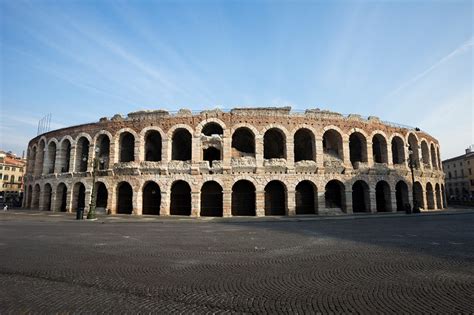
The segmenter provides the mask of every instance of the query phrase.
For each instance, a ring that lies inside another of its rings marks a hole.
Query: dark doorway
[[[161,195],[161,191],[157,183],[150,181],[144,186],[143,191],[143,214],[148,215],[160,215]]]
[[[191,215],[191,189],[189,185],[185,182],[180,180],[172,184],[171,191],[171,196],[170,215],[180,215],[187,216]]]
[[[370,212],[370,198],[369,187],[368,185],[365,181],[359,180],[353,184],[352,189],[352,193],[353,211],[354,213],[363,212]]]
[[[97,182],[96,185],[97,192],[96,203],[96,208],[101,208],[105,210],[107,208],[108,196],[108,192],[106,187],[104,183],[100,182]]]
[[[267,131],[264,136],[264,159],[281,158],[286,158],[286,144],[285,137],[282,131],[276,128],[272,128]]]
[[[52,188],[50,184],[46,184],[44,187],[44,199],[43,204],[44,202],[44,206],[43,210],[47,211],[51,211],[52,199]]]
[[[296,186],[295,193],[296,203],[296,207],[295,211],[297,215],[302,214],[316,214],[317,212],[315,198],[316,194],[316,190],[314,184],[309,181],[302,181]]]
[[[232,136],[232,144],[233,152],[232,157],[252,156],[256,155],[255,154],[255,139],[254,135],[250,129],[243,127],[236,129]]]
[[[87,171],[88,162],[89,154],[89,144],[90,144],[88,139],[84,137],[81,137],[78,141],[77,145],[76,146],[76,171],[79,172],[83,172]]]
[[[177,129],[174,133],[172,139],[172,160],[188,161],[191,160],[191,155],[192,137],[190,133],[185,129]]]
[[[373,158],[375,163],[386,163],[388,162],[387,157],[387,146],[385,138],[381,135],[379,134],[375,134],[372,140],[373,156]]]
[[[161,136],[159,132],[155,130],[151,130],[146,133],[145,140],[145,160],[148,161],[161,161],[162,144],[162,140]]]
[[[201,191],[201,216],[223,217],[223,199],[222,188],[217,182],[213,181],[208,181],[202,186]]]
[[[250,181],[244,180],[240,180],[235,183],[232,188],[232,216],[256,216],[256,204],[255,187]]]
[[[60,162],[61,163],[60,168],[62,173],[71,171],[70,170],[70,165],[71,149],[71,145],[70,141],[66,139],[62,142],[61,146],[60,157],[61,157]]]
[[[77,191],[77,196],[76,205],[77,205],[75,210],[80,209],[78,208],[84,209],[85,207],[85,188],[84,184],[80,183],[78,183],[77,185],[76,183]]]
[[[294,136],[294,156],[295,162],[306,160],[315,160],[314,136],[312,132],[308,129],[302,128],[297,131]]]
[[[410,207],[409,202],[408,189],[408,185],[403,181],[399,181],[396,185],[396,195],[397,211],[405,211]]]
[[[285,187],[281,182],[277,181],[272,181],[266,185],[265,190],[265,216],[276,215],[286,215],[286,204],[285,191],[286,191]]]
[[[203,150],[203,158],[205,161],[209,161],[209,164],[212,168],[212,162],[217,160],[221,160],[221,154],[220,150],[214,147],[210,147],[208,148]]]
[[[325,200],[326,208],[338,208],[343,209],[343,201],[345,198],[343,197],[344,191],[344,187],[342,183],[336,180],[332,180],[327,183],[327,184],[325,188]]]
[[[392,154],[393,164],[402,164],[405,162],[404,145],[403,141],[400,137],[396,136],[392,138]]]
[[[432,187],[431,183],[427,183],[426,188],[426,189],[427,208],[430,209],[430,210],[435,208],[435,204],[433,186]]]
[[[361,133],[357,132],[355,132],[350,135],[349,139],[350,159],[351,162],[353,166],[355,166],[357,161],[358,162],[367,162],[367,145],[365,137]]]
[[[130,184],[126,182],[121,182],[118,187],[117,206],[117,213],[122,214],[132,214],[133,210],[133,190]]]
[[[57,197],[59,200],[59,201],[56,211],[58,210],[62,212],[66,212],[67,210],[67,188],[65,184],[64,183],[60,183],[57,188]]]
[[[387,212],[391,210],[391,196],[390,187],[387,182],[383,181],[379,181],[376,186],[376,204],[377,212]]]
[[[201,133],[207,136],[216,135],[221,135],[223,134],[223,130],[221,126],[218,124],[214,122],[210,122],[204,126]]]
[[[110,143],[110,139],[107,135],[101,134],[103,135],[100,135],[97,141],[98,141],[99,153],[98,151],[97,155],[99,159],[99,164],[98,166],[100,170],[104,170],[109,168]]]
[[[423,189],[421,184],[419,183],[421,182],[415,182],[414,187],[414,191],[415,195],[414,198],[415,206],[416,208],[423,207]]]
[[[129,162],[134,161],[134,155],[135,139],[133,135],[131,133],[127,132],[123,132],[120,136],[120,162]]]

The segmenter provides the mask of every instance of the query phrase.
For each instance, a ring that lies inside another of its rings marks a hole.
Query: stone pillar
[[[288,190],[287,195],[287,215],[290,216],[295,216],[296,214],[296,191],[292,190]]]
[[[256,194],[256,216],[259,217],[265,216],[265,211],[264,207],[265,199],[265,192],[266,191],[257,189]]]
[[[222,140],[222,152],[223,168],[225,169],[229,169],[231,165],[232,147],[231,149],[232,142],[232,138],[229,136],[224,136]]]
[[[345,206],[346,214],[353,214],[352,196],[352,190],[350,189],[346,189],[345,192]]]
[[[427,209],[427,203],[426,192],[426,188],[424,187],[422,187],[422,197],[421,204],[419,206],[424,209]]]
[[[316,164],[318,169],[322,169],[324,166],[324,154],[322,138],[320,137],[316,137],[315,135],[315,146],[316,160]]]
[[[90,210],[90,206],[92,198],[92,184],[90,184],[88,185],[86,181],[85,190],[85,201],[84,214],[88,212]]]
[[[191,192],[191,217],[200,217],[201,203],[200,205],[201,199],[201,195],[200,191],[196,191],[198,192]]]
[[[169,194],[165,191],[161,191],[161,195],[160,212],[160,216],[168,216],[170,215],[169,198]]]
[[[117,189],[116,185],[112,185],[110,189],[110,193],[108,197],[109,200],[110,198],[110,202],[108,199],[108,205],[110,205],[110,214],[117,214],[117,198],[116,193]]]
[[[75,172],[76,168],[75,161],[76,163],[76,153],[77,155],[76,149],[76,145],[72,145],[71,143],[71,149],[69,165],[69,172]]]
[[[51,203],[51,211],[54,212],[60,211],[60,208],[62,200],[62,195],[58,195],[58,191],[57,186],[56,188],[52,188]]]
[[[433,186],[433,199],[434,203],[433,210],[437,210],[438,209],[437,202],[437,194],[435,189]]]
[[[319,191],[317,192],[318,198],[317,197],[318,209],[318,214],[324,213],[326,208],[325,199],[325,194],[324,190],[323,191]],[[325,188],[323,187],[320,189],[324,189]]]
[[[62,168],[63,166],[63,161],[65,157],[65,151],[64,153],[62,149],[61,151],[61,146],[59,143],[56,150],[56,156],[55,154],[56,159],[55,162],[55,166],[54,173],[62,173],[61,167]]]
[[[73,186],[72,186],[67,189],[66,202],[66,212],[71,213],[72,211],[73,191],[72,192]]]
[[[388,167],[389,167],[393,168],[393,156],[392,151],[391,144],[388,144],[387,142],[387,161]]]
[[[343,150],[343,162],[345,167],[349,169],[352,169],[352,164],[350,160],[350,156],[349,139],[347,138],[343,138],[343,144],[342,142]]]
[[[376,213],[377,211],[376,199],[376,195],[375,188],[374,189],[370,189],[369,193],[370,199],[370,212],[372,213]]]
[[[49,155],[49,147],[50,146],[46,145],[44,153],[43,163],[42,170],[42,174],[47,174],[49,173],[50,163],[51,163]]]
[[[95,144],[91,142],[89,146],[88,158],[87,165],[87,172],[92,172],[93,170],[93,161],[96,153],[95,152]]]
[[[161,154],[161,158],[163,165],[167,165],[167,164],[171,159],[170,145],[171,141],[169,143],[168,140],[165,136],[165,138],[162,138],[162,142],[161,146],[162,150]],[[161,214],[161,209],[160,212]]]
[[[397,212],[397,207],[396,192],[395,190],[391,190],[390,194],[391,202],[391,212]]]
[[[142,190],[138,189],[135,195],[137,196],[134,198],[133,199],[133,214],[136,215],[140,215],[140,217],[143,213],[143,194]]]
[[[231,217],[232,215],[231,209],[232,205],[231,206],[232,199],[231,201],[232,195],[232,191],[230,190],[224,190],[223,193],[223,217]]]
[[[373,151],[373,146],[372,139],[367,139],[367,161],[368,167],[372,168],[374,166]]]
[[[287,168],[289,173],[294,173],[294,167],[295,169],[294,163],[295,165],[294,158],[294,140],[293,138],[289,138],[287,139],[286,152],[286,157],[287,163],[286,161]]]
[[[40,211],[43,211],[44,209],[44,201],[45,197],[44,186],[42,190],[40,190],[40,191],[38,207]]]
[[[135,138],[134,145],[134,160],[137,164],[138,163],[145,160],[144,157],[144,148],[142,151],[142,142],[139,135]]]
[[[263,168],[264,152],[263,140],[263,136],[258,135],[255,139],[255,148],[256,152],[255,152],[257,172],[259,168],[260,170]]]

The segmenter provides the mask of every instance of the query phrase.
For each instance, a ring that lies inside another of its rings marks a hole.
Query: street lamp
[[[92,185],[91,200],[88,214],[87,215],[87,219],[96,219],[96,215],[95,211],[96,205],[96,193],[95,180],[96,172],[98,168],[99,164],[99,159],[98,155],[100,151],[100,150],[99,146],[95,147],[95,152],[93,161],[92,180]]]
[[[419,211],[416,198],[415,195],[415,186],[414,169],[417,165],[415,160],[413,156],[414,152],[410,145],[408,148],[409,158],[409,160],[408,161],[411,172],[412,184],[412,189],[413,205],[412,212],[414,213],[418,213]]]

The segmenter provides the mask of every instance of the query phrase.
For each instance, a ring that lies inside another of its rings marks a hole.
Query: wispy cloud
[[[460,46],[447,55],[440,59],[432,65],[423,71],[404,82],[399,86],[395,89],[388,93],[384,100],[389,99],[396,94],[407,88],[411,86],[423,78],[431,72],[439,67],[451,59],[463,53],[467,52],[472,49],[474,43],[474,39],[471,38]]]

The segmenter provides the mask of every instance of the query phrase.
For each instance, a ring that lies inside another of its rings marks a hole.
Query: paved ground
[[[474,313],[474,213],[465,212],[452,215],[428,215],[315,220],[272,222],[237,222],[172,220],[127,222],[105,219],[94,222],[74,221],[71,215],[17,212],[0,213],[0,313],[39,312],[44,313],[151,312],[218,313],[222,312],[251,313],[263,312],[306,313],[322,312],[327,313]]]

